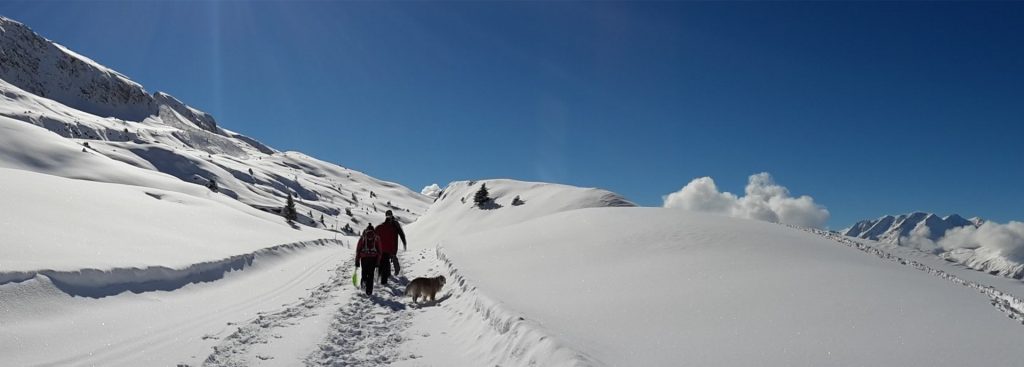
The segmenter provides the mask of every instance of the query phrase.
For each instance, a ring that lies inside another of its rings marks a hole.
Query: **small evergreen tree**
[[[284,214],[285,218],[289,221],[293,221],[297,220],[297,213],[294,200],[291,193],[289,193],[286,204],[286,206],[284,209]]]
[[[477,206],[481,206],[491,200],[489,196],[489,192],[487,188],[485,182],[475,194],[474,197],[474,202]]]
[[[351,208],[346,208],[345,211],[346,215],[350,216],[351,218],[353,215],[353,214],[351,210]]]
[[[214,179],[213,179],[208,180],[207,188],[214,192],[218,192],[219,188],[217,183]]]
[[[515,206],[519,206],[525,204],[525,202],[521,200],[519,195],[516,195],[512,201],[511,205]]]

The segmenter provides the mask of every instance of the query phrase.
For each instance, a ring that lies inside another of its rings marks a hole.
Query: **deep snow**
[[[1024,355],[1015,344],[1024,334],[1024,328],[988,303],[989,299],[971,289],[940,281],[927,273],[892,262],[885,262],[812,234],[773,224],[653,208],[602,208],[564,212],[520,224],[445,241],[442,250],[479,291],[520,313],[531,323],[603,365],[761,365],[765,366],[880,365],[1016,365]]]

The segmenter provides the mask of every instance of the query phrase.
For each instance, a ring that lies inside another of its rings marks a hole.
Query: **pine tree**
[[[525,202],[521,200],[519,195],[515,196],[511,203],[511,205],[515,206],[519,206],[525,204]]]
[[[286,204],[286,206],[284,209],[284,214],[285,218],[289,221],[293,221],[297,220],[297,213],[294,200],[291,193],[289,193]]]
[[[489,192],[487,188],[485,182],[481,187],[475,194],[474,198],[474,202],[477,206],[481,206],[491,200],[489,196]]]
[[[219,188],[217,182],[213,179],[211,179],[208,181],[207,188],[214,192],[218,192]]]
[[[353,214],[351,210],[351,208],[346,208],[345,211],[346,215],[350,216],[351,218],[353,215]]]

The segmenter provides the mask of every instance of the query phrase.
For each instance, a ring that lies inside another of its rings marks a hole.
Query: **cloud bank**
[[[421,194],[425,195],[432,198],[437,198],[442,190],[438,184],[434,183],[425,187],[421,190]]]
[[[704,177],[694,179],[680,190],[664,197],[664,207],[731,216],[806,227],[823,228],[831,215],[826,208],[814,202],[813,198],[809,196],[792,197],[786,187],[776,184],[769,173],[764,172],[750,176],[745,191],[745,195],[741,197],[728,192],[720,192],[712,178]]]
[[[1012,221],[1006,224],[987,222],[978,227],[968,226],[950,229],[942,238],[937,241],[937,246],[945,250],[951,250],[959,248],[973,249],[986,248],[997,251],[1006,258],[1020,262],[1024,260],[1024,222]]]

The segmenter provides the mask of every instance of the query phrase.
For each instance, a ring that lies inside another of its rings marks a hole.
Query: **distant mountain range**
[[[969,268],[995,275],[1024,280],[1024,264],[1018,258],[1007,253],[1001,247],[978,243],[971,247],[957,247],[939,246],[933,247],[922,246],[923,238],[930,240],[934,246],[952,229],[970,226],[977,228],[987,221],[977,217],[966,219],[954,213],[943,218],[933,213],[915,212],[896,216],[888,215],[872,220],[863,220],[839,232],[846,236],[876,241],[931,253],[945,260],[963,265]]]
[[[940,239],[948,230],[966,226],[979,226],[985,221],[977,217],[966,219],[957,214],[952,214],[942,218],[934,213],[914,212],[896,216],[888,215],[872,220],[863,220],[840,232],[846,236],[872,240],[887,243],[897,244],[901,237],[909,237],[917,228],[917,233],[928,233],[927,237],[934,242]],[[927,228],[927,232],[922,231]]]

